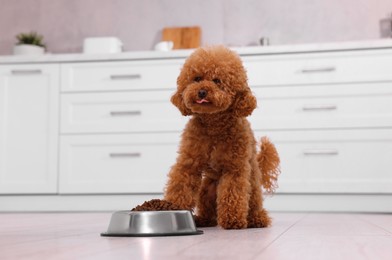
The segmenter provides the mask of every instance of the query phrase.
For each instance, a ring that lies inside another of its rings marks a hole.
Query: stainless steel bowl
[[[113,213],[110,222],[107,232],[101,234],[101,236],[168,236],[191,235],[201,234],[204,232],[197,229],[191,211],[183,210],[177,210],[173,211],[118,211]]]

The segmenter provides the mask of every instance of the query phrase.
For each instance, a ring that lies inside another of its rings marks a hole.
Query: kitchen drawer
[[[176,153],[179,141],[179,134],[135,134],[131,135],[88,135],[62,136],[60,146],[60,179],[59,190],[61,194],[72,193],[78,194],[111,193],[161,193],[163,192],[169,170],[174,163],[177,155]]]
[[[184,127],[188,118],[181,115],[177,108],[169,101],[173,91],[138,91],[134,92],[126,92],[122,93],[118,92],[110,93],[63,93],[61,96],[61,133],[116,133],[139,132],[175,131],[180,132]]]
[[[388,50],[377,50],[375,51],[364,51],[358,52],[354,51],[338,52],[331,53],[327,52],[323,53],[295,54],[270,55],[249,57],[243,57],[244,65],[248,71],[249,84],[253,86],[284,85],[331,83],[358,82],[388,81],[392,80],[392,51]]]
[[[122,62],[97,62],[81,63],[61,64],[62,85],[61,89],[63,92],[76,91],[102,91],[125,90],[165,89],[170,89],[174,90],[176,87],[176,80],[179,74],[183,59],[176,60],[166,60]]]
[[[250,118],[250,120],[254,129],[322,129],[345,128],[392,127],[392,82],[390,83],[337,84],[332,85],[294,86],[286,87],[280,86],[260,88],[252,89],[258,98],[258,107]]]
[[[281,158],[281,175],[278,182],[279,186],[276,192],[283,193],[392,193],[392,176],[391,172],[392,166],[392,133],[390,129],[372,130],[341,130],[319,131],[297,131],[265,132],[261,134],[269,136],[276,146]]]

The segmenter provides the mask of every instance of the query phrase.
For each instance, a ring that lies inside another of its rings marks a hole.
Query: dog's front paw
[[[218,220],[218,223],[222,228],[227,229],[243,229],[247,228],[248,224],[246,220],[231,219],[227,219],[225,220],[222,219]]]
[[[267,227],[271,225],[271,219],[266,211],[263,208],[263,210],[256,212],[252,215],[248,217],[248,228],[263,228]]]
[[[203,218],[199,216],[195,216],[195,222],[197,227],[213,227],[217,226],[217,221],[212,219]]]

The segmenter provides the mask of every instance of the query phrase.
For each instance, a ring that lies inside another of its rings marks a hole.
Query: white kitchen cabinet
[[[257,97],[259,109],[255,110],[250,119],[254,129],[262,130],[269,129],[280,130],[321,129],[319,130],[332,129],[392,128],[392,81],[390,82],[371,82],[339,84],[320,84],[293,86],[253,87],[253,91]]]
[[[51,55],[33,58],[6,57],[0,60],[0,193],[5,194],[0,196],[0,210],[24,210],[28,204],[28,210],[126,210],[151,198],[159,198],[164,190],[168,172],[175,161],[181,133],[187,120],[169,101],[176,88],[176,79],[183,63],[190,51],[167,52],[139,52],[110,55]],[[391,200],[392,192],[392,102],[392,41],[318,45],[253,47],[236,49],[243,61],[248,74],[248,82],[258,101],[258,107],[249,119],[257,139],[266,135],[275,143],[281,158],[281,174],[275,196],[266,200],[267,208],[275,210],[319,210],[392,212]],[[21,196],[27,193],[42,193],[41,196]]]
[[[392,50],[388,49],[382,50],[366,49],[368,50],[324,51],[303,52],[283,53],[278,53],[274,55],[250,55],[244,59],[249,78],[254,86],[273,86],[284,85],[289,86],[302,85],[343,83],[358,82],[387,81],[392,80]]]
[[[164,189],[168,173],[172,164],[174,164],[179,140],[180,133],[151,133],[147,134],[99,135],[73,135],[61,137],[60,162],[60,179],[59,192],[62,194],[97,194],[162,193]]]
[[[392,138],[390,129],[346,129],[342,130],[312,130],[290,131],[268,131],[262,133],[268,135],[274,142],[281,156],[281,168],[282,174],[280,175],[278,193],[299,194],[385,194],[392,193],[392,176],[391,172],[392,166]]]
[[[281,157],[282,173],[279,180],[278,194],[367,194],[392,194],[392,175],[390,174],[392,153],[392,50],[369,50],[360,51],[356,50],[298,53],[245,57],[244,63],[248,70],[249,84],[257,97],[259,107],[250,118],[253,128],[259,131],[265,131],[276,145]]]
[[[61,89],[63,92],[104,91],[118,91],[154,89],[176,89],[176,79],[179,73],[183,59],[176,59],[162,60],[158,59],[142,60],[134,61],[116,61],[100,62],[78,63],[63,64],[61,72],[62,76],[62,84]]]
[[[187,118],[179,115],[178,109],[170,102],[170,98],[175,90],[158,90],[154,91],[144,91],[97,93],[61,93],[61,134],[101,133],[158,132],[164,132],[171,131],[177,132],[182,129],[187,121]]]
[[[173,59],[170,60],[121,61],[61,64],[62,84],[60,98],[60,163],[59,190],[60,194],[109,194],[162,193],[170,167],[175,162],[180,133],[188,119],[182,116],[176,107],[171,104],[170,99],[176,88],[176,81],[183,59]]]
[[[59,75],[59,65],[14,65],[10,66],[0,66],[0,194],[21,194],[32,193],[36,194],[51,193],[57,193],[57,171],[58,109]]]

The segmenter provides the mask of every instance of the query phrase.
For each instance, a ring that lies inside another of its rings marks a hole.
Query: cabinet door
[[[110,91],[133,90],[169,90],[173,91],[176,87],[176,80],[181,67],[184,61],[183,59],[167,59],[163,60],[126,61],[75,63],[66,63],[61,65],[61,74],[62,82],[61,86],[62,92]]]
[[[277,193],[325,193],[354,194],[392,194],[392,177],[391,173],[392,163],[392,131],[388,129],[360,129],[350,130],[290,131],[277,131],[263,132],[275,143],[281,159],[281,174],[278,181],[279,186]]]
[[[59,69],[58,65],[16,65],[0,67],[0,193],[4,194],[27,193],[57,193],[57,161],[58,115]]]
[[[145,132],[181,131],[189,119],[181,115],[177,108],[169,101],[173,91],[136,91],[134,92],[94,93],[67,93],[61,95],[61,115],[60,130],[62,134],[113,133]]]
[[[145,134],[103,135],[72,135],[62,136],[60,142],[60,173],[59,192],[63,194],[91,194],[142,193],[162,193],[164,189],[170,167],[174,164],[177,154],[180,133],[151,133]]]

